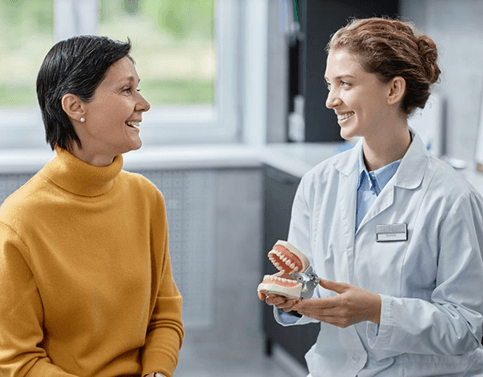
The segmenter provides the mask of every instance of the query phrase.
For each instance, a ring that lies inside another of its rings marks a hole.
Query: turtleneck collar
[[[81,160],[66,150],[56,147],[57,156],[51,162],[44,167],[43,172],[54,184],[70,192],[78,195],[92,197],[104,194],[111,190],[114,184],[114,180],[118,175],[122,169],[123,163],[122,155],[117,155],[110,166],[100,167],[91,165]]]

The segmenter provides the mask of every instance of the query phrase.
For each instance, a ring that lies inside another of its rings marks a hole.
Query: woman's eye
[[[123,92],[130,93],[132,92],[132,90],[129,86],[127,89],[126,87],[123,91]]]
[[[351,85],[347,82],[343,80],[341,80],[341,86],[349,86]]]

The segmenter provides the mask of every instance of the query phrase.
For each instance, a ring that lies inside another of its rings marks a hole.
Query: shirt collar
[[[412,135],[412,142],[407,152],[401,161],[394,178],[394,185],[402,188],[413,189],[419,186],[424,176],[429,159],[429,153],[426,149],[424,143],[417,133],[410,127],[410,131]],[[339,172],[348,177],[353,173],[359,172],[359,159],[362,152],[363,144],[362,137],[351,150],[341,153],[340,157],[334,160],[334,166]]]
[[[370,187],[372,188],[376,186],[376,190],[382,190],[393,176],[396,172],[402,160],[402,159],[397,160],[390,163],[372,172],[368,172],[367,168],[364,161],[362,149],[359,154],[358,165],[359,163],[359,181],[357,189],[359,189],[365,177],[369,182]]]

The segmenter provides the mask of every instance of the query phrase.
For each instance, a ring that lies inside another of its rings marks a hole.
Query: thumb
[[[333,291],[339,294],[343,293],[348,290],[349,286],[345,283],[341,283],[325,279],[319,278],[319,285],[328,290]]]

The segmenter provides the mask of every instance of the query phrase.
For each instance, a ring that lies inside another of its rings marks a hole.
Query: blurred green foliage
[[[0,0],[0,24],[1,42],[9,48],[14,49],[19,46],[24,39],[39,34],[44,34],[53,35],[53,0]]]
[[[127,37],[131,38],[139,65],[158,60],[171,61],[170,51],[178,51],[181,45],[203,47],[211,52],[214,42],[214,14],[215,0],[100,0],[100,22],[103,35],[123,40]],[[42,60],[54,42],[54,0],[0,0],[0,79],[0,106],[36,106],[35,79]],[[141,88],[147,99],[153,104],[213,104],[215,96],[214,92],[215,80],[205,76],[186,78],[179,74],[174,77],[165,73],[158,74],[159,69],[153,69],[153,62],[144,73]],[[186,60],[198,57],[196,53],[186,55]],[[199,65],[200,60],[194,60],[193,66]],[[184,73],[181,66],[178,71]]]
[[[21,85],[13,86],[15,87],[9,86],[0,85],[0,106],[27,106],[32,105],[37,103],[37,99],[35,90],[34,86]]]
[[[106,22],[110,21],[118,15],[120,11],[132,15],[140,15],[145,17],[154,19],[160,33],[168,33],[177,38],[182,39],[195,36],[209,39],[213,38],[214,34],[213,20],[214,14],[214,0],[100,0],[101,8],[101,22]]]
[[[152,104],[209,104],[214,103],[215,96],[214,92],[213,81],[197,79],[199,80],[186,79],[184,80],[147,80],[142,82],[141,89],[143,96]]]

